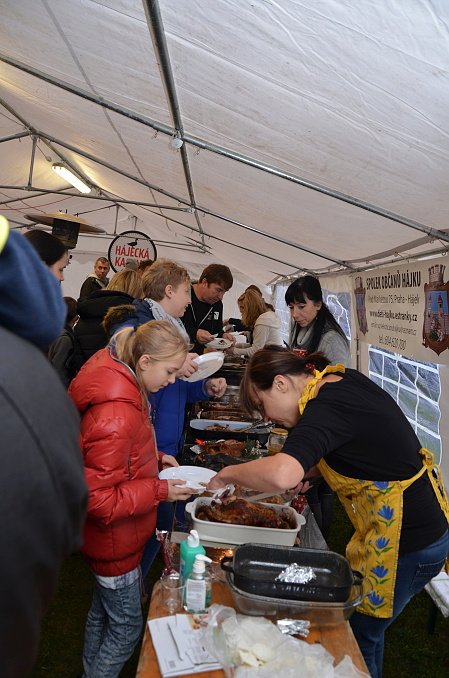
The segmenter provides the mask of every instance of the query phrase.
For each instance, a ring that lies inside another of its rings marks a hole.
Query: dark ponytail
[[[251,413],[257,408],[258,400],[255,392],[271,390],[276,375],[292,376],[313,374],[314,370],[322,371],[330,362],[323,354],[315,353],[302,358],[296,355],[290,350],[276,345],[269,345],[254,354],[248,364],[240,386],[240,405],[246,412]]]

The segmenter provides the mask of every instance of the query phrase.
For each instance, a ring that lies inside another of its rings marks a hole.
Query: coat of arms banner
[[[422,361],[449,364],[449,305],[448,301],[449,281],[444,258],[441,258],[374,270],[352,276],[358,340]]]

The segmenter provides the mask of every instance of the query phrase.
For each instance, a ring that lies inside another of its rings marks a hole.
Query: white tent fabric
[[[2,0],[0,11],[0,208],[14,228],[28,228],[26,213],[68,211],[105,230],[105,235],[80,236],[63,290],[76,298],[82,280],[91,270],[93,258],[106,253],[114,234],[129,230],[145,231],[155,242],[160,256],[181,260],[194,277],[210,262],[228,263],[236,277],[232,300],[250,283],[262,285],[306,271],[332,275],[333,288],[352,290],[348,272],[448,251],[449,139],[449,6],[446,0],[358,0],[39,0]],[[50,171],[53,163],[62,161],[92,186],[92,194],[84,197]],[[441,436],[448,434],[449,368],[441,367]],[[367,372],[366,344],[358,355],[358,366]],[[169,141],[176,136],[184,142],[180,151],[171,150]],[[230,304],[225,315],[237,311]]]
[[[27,227],[25,213],[66,211],[81,215],[90,223],[104,228],[108,236],[81,237],[73,256],[76,264],[106,250],[114,233],[134,229],[148,233],[157,244],[159,255],[179,259],[193,272],[215,260],[229,264],[240,281],[262,284],[301,271],[346,271],[447,248],[449,153],[448,116],[448,6],[443,0],[378,1],[306,0],[57,0],[3,0],[0,27],[0,209],[16,227]],[[95,188],[88,198],[82,197],[51,171],[51,164],[62,160]],[[185,142],[178,153],[169,147],[170,137],[177,135]]]

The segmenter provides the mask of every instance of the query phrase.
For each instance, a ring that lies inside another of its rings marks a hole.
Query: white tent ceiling
[[[226,262],[242,279],[262,283],[301,271],[349,270],[445,249],[448,243],[449,145],[449,12],[447,0],[358,0],[2,0],[0,13],[0,209],[16,227],[26,226],[25,213],[69,211],[106,230],[108,236],[81,236],[76,252],[105,252],[114,233],[134,229],[148,233],[156,243],[159,255],[176,258],[197,271],[212,261]],[[62,160],[95,187],[90,198],[84,198],[51,171],[51,164]],[[179,135],[185,143],[178,153],[168,146],[171,136]]]

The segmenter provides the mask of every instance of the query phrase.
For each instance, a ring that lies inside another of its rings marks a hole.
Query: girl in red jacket
[[[158,453],[149,414],[149,406],[146,393],[155,392],[173,382],[186,357],[187,343],[169,321],[151,321],[137,328],[126,328],[114,336],[113,344],[97,353],[87,361],[71,384],[69,392],[81,415],[81,443],[89,492],[89,501],[82,551],[92,569],[95,579],[93,602],[87,618],[83,655],[84,678],[116,678],[138,642],[142,628],[140,563],[145,543],[155,530],[157,505],[161,502],[188,498],[191,493],[185,490],[179,480],[158,480],[158,471],[164,466],[178,466],[173,456]]]

